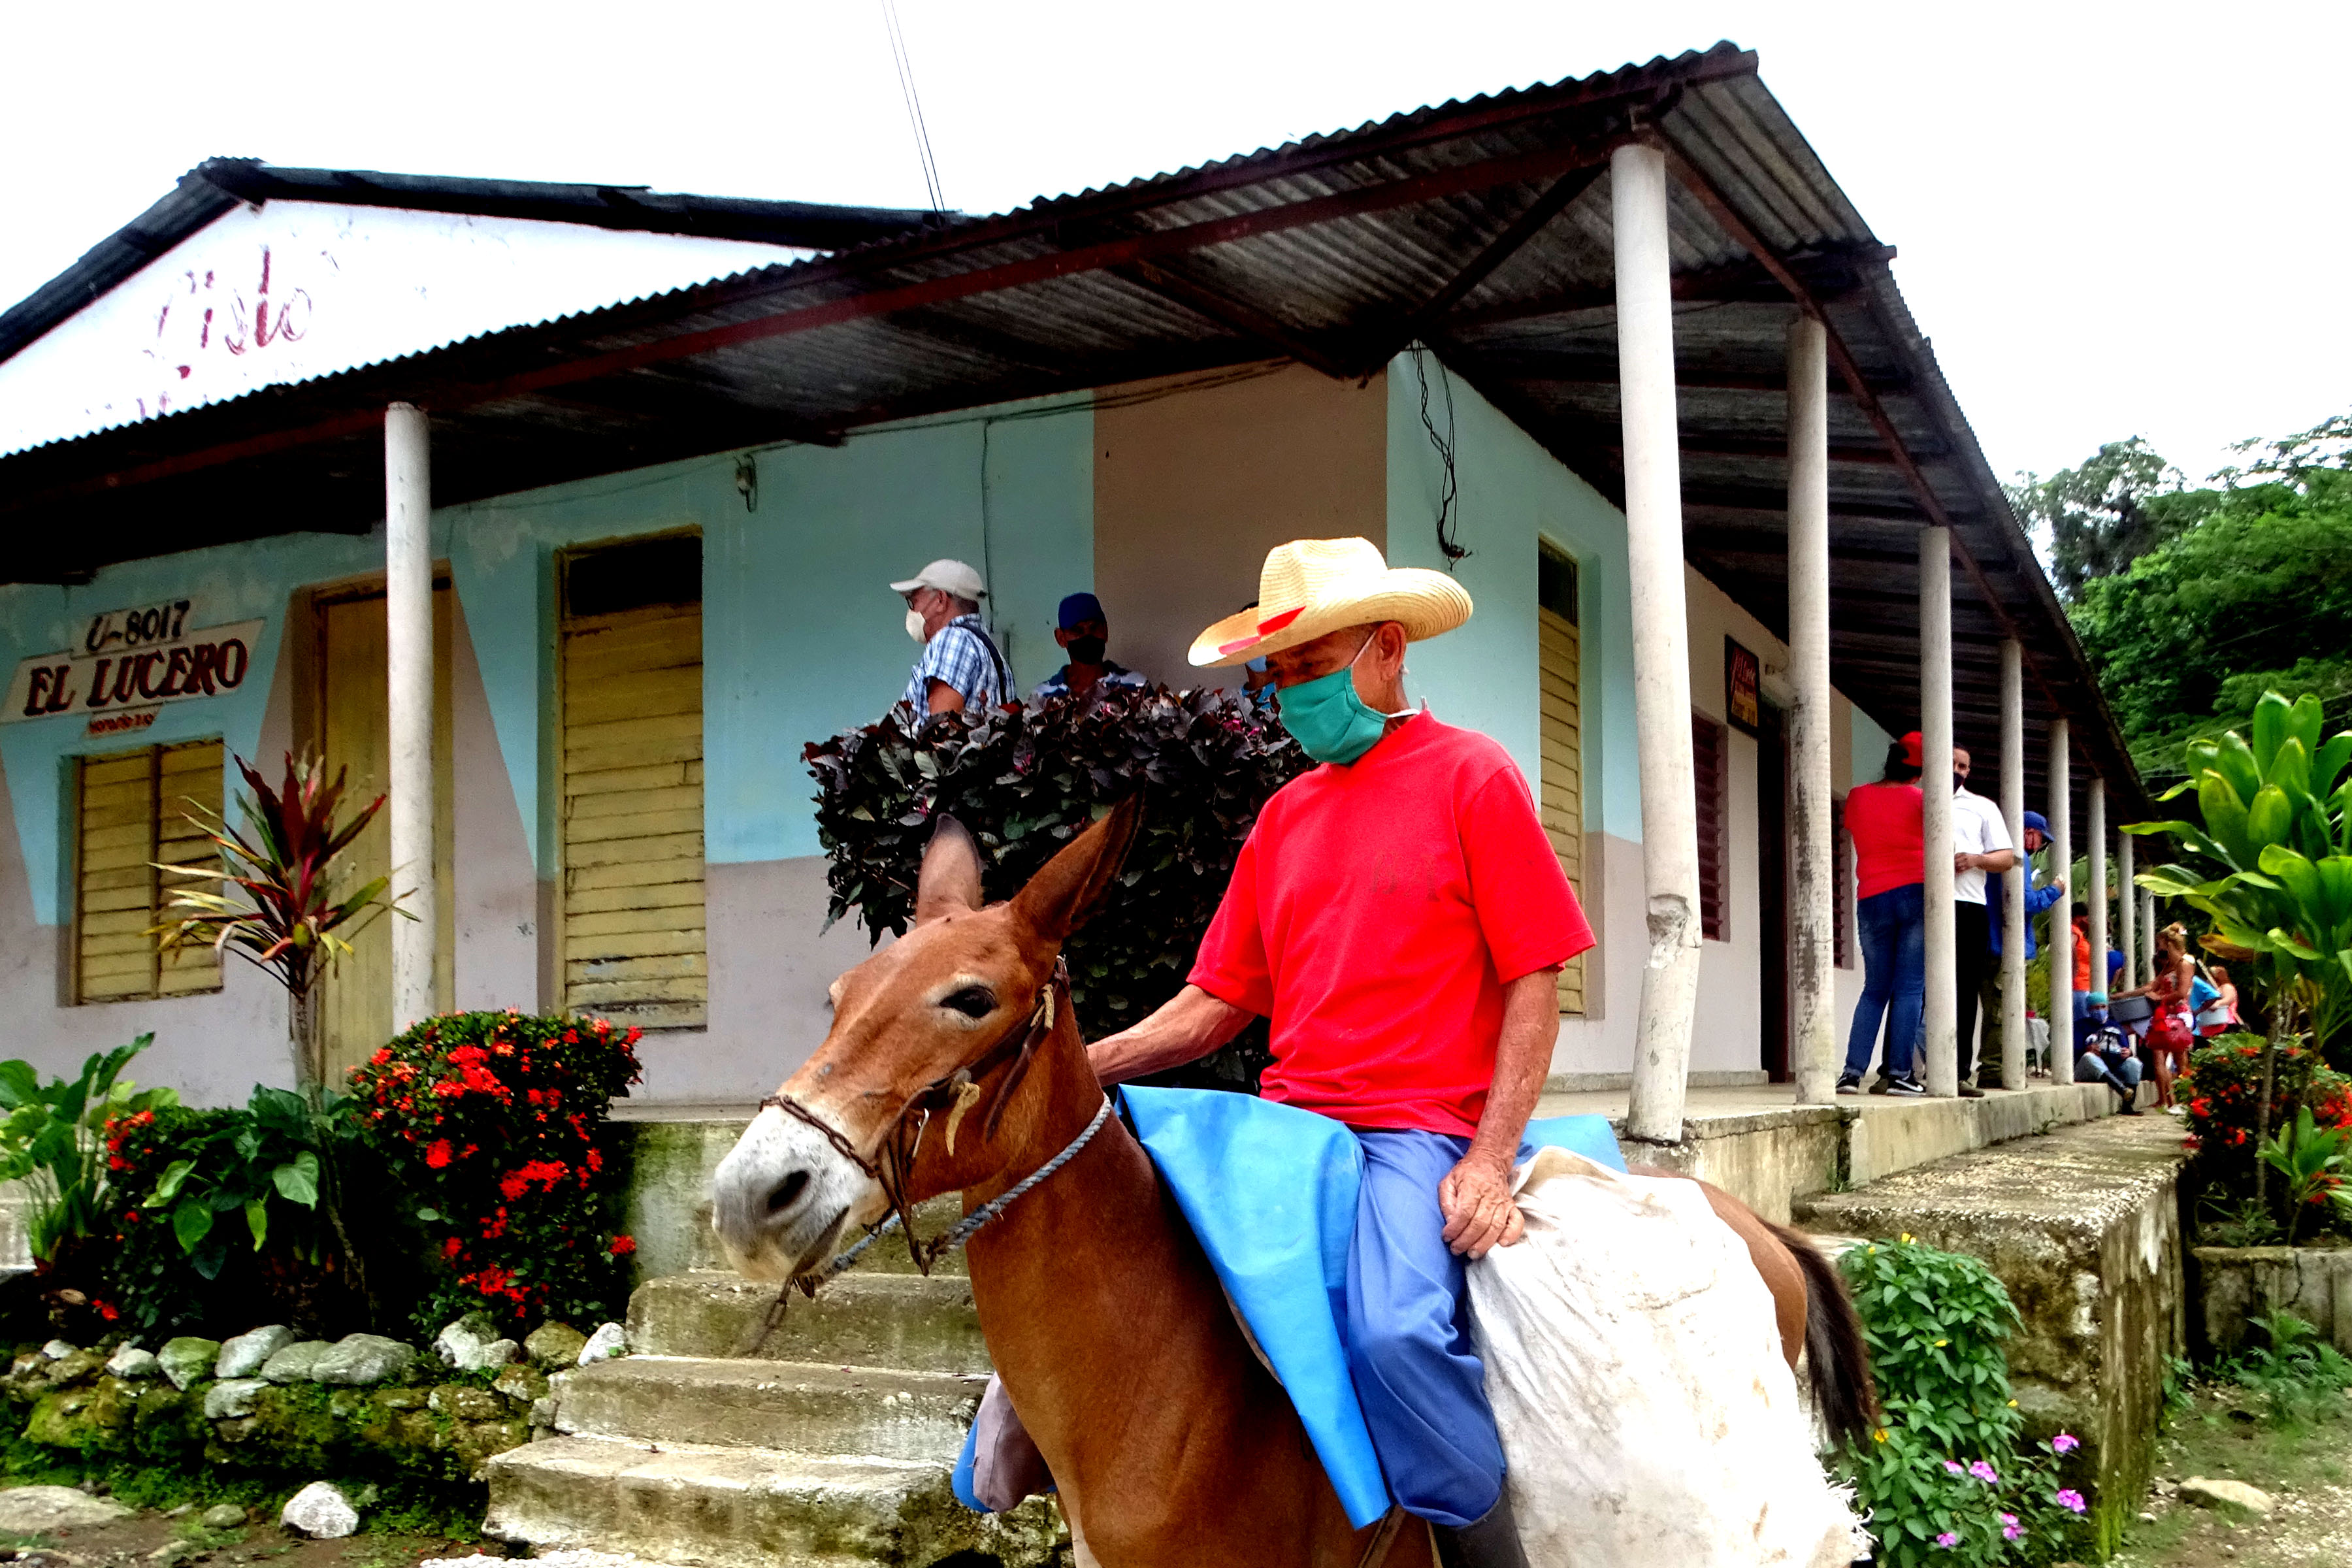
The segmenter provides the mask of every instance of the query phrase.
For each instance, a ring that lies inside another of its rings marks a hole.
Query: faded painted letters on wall
[[[187,601],[95,616],[79,648],[20,660],[0,711],[0,722],[16,722],[67,714],[88,716],[92,734],[144,727],[159,705],[232,691],[242,686],[251,669],[254,647],[265,623],[258,620],[183,632]],[[152,715],[142,722],[123,710],[141,710]]]

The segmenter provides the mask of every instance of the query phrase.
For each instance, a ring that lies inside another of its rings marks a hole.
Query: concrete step
[[[584,1546],[694,1568],[926,1568],[968,1552],[1007,1568],[1042,1568],[1067,1547],[1068,1536],[1050,1500],[1033,1500],[1006,1515],[977,1515],[954,1501],[946,1465],[712,1447],[665,1441],[659,1447],[593,1436],[547,1438],[499,1455],[488,1466],[490,1505],[484,1527],[488,1535],[543,1550]]]
[[[671,1117],[659,1107],[634,1106],[624,1100],[615,1106],[616,1119],[628,1123],[633,1144],[633,1171],[625,1222],[638,1247],[632,1258],[635,1282],[693,1271],[722,1270],[727,1267],[711,1227],[710,1185],[717,1168],[749,1126],[749,1115],[735,1114]],[[877,1241],[857,1266],[860,1271],[915,1273],[904,1239],[895,1234]],[[919,1230],[927,1237],[950,1226],[961,1215],[961,1198],[950,1194],[918,1207]],[[960,1252],[941,1259],[934,1272],[961,1276],[966,1270]]]
[[[949,1463],[956,1458],[985,1384],[985,1375],[760,1361],[633,1355],[585,1366],[564,1375],[556,1403],[555,1429],[568,1435]]]
[[[804,1363],[891,1367],[920,1372],[986,1373],[992,1367],[967,1278],[853,1271],[824,1285],[812,1300],[792,1290],[781,1321],[755,1344],[777,1298],[776,1285],[749,1281],[733,1273],[696,1272],[647,1280],[631,1297],[626,1327],[629,1345],[638,1354],[727,1359],[747,1354]]]

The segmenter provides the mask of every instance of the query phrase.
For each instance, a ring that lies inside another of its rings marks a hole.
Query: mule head
[[[1117,874],[1140,819],[1139,801],[1131,797],[1069,843],[1008,903],[983,905],[980,850],[953,817],[940,817],[921,863],[913,929],[834,982],[834,1022],[822,1046],[778,1090],[807,1114],[807,1120],[769,1104],[718,1168],[713,1184],[714,1226],[731,1264],[751,1278],[778,1279],[811,1273],[828,1261],[849,1229],[879,1222],[889,1207],[879,1170],[899,1183],[908,1203],[983,1183],[1004,1163],[1024,1119],[1009,1115],[998,1138],[984,1125],[1018,1067],[1013,1050],[1031,1029],[1064,941],[1103,896]],[[902,1111],[919,1098],[943,1099],[960,1069],[972,1070],[972,1089],[962,1093],[970,1116],[940,1105],[929,1119],[903,1172],[892,1159]]]

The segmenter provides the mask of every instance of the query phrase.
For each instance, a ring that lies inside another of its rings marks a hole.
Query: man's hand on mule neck
[[[1512,1167],[1507,1163],[1499,1163],[1474,1153],[1458,1163],[1441,1182],[1437,1195],[1446,1221],[1442,1236],[1454,1253],[1475,1260],[1496,1247],[1515,1245],[1524,1238],[1524,1223],[1512,1194]]]

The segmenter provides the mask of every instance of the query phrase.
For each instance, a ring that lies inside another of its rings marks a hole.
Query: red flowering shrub
[[[362,1135],[404,1187],[435,1276],[417,1319],[426,1331],[472,1310],[520,1328],[552,1318],[590,1321],[622,1303],[631,1238],[614,1234],[625,1185],[608,1124],[608,1101],[639,1080],[635,1028],[619,1028],[604,1020],[478,1012],[429,1018],[392,1041],[351,1074],[353,1106]]]
[[[2236,1194],[2252,1193],[2262,1079],[2262,1039],[2251,1034],[2231,1034],[2196,1049],[2176,1087],[2176,1098],[2185,1107],[2193,1146],[2210,1181]],[[2314,1050],[2293,1044],[2282,1047],[2276,1060],[2269,1128],[2273,1136],[2294,1121],[2296,1107],[2307,1104],[2321,1127],[2352,1127],[2352,1079],[2329,1069]]]

